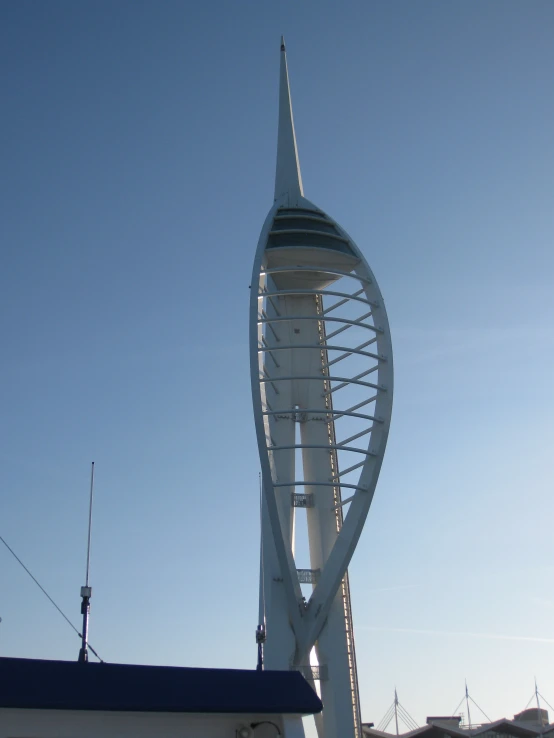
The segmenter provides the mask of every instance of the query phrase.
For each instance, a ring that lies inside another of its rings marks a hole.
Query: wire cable
[[[480,711],[485,717],[488,721],[489,723],[493,722],[491,720],[481,707],[479,706],[471,696],[469,696],[469,698],[473,703]]]
[[[527,709],[531,703],[535,698],[536,697],[536,693],[534,692],[531,697],[524,709]]]
[[[384,731],[390,722],[394,714],[394,703],[391,704],[387,710],[385,714],[377,726],[377,730]]]
[[[380,722],[378,724],[376,730],[384,732],[388,726],[395,714],[395,703],[396,705],[398,716],[403,724],[407,727],[409,731],[415,730],[419,727],[415,720],[411,716],[406,709],[398,702],[393,702],[389,707]]]
[[[457,716],[457,712],[461,706],[465,699],[465,695],[464,695],[453,712],[452,714],[452,718],[453,717]]]
[[[51,603],[81,639],[82,635],[61,609],[34,576],[31,572],[8,544],[2,536],[0,536],[0,540],[16,560],[22,567],[35,583]],[[103,661],[95,650],[88,643],[88,646],[95,656],[103,663]]]
[[[414,730],[419,727],[417,723],[403,706],[399,702],[397,706],[398,707],[398,711],[402,721],[410,730]]]
[[[540,692],[538,692],[540,698],[547,704],[550,709],[554,711],[554,707],[548,702]]]

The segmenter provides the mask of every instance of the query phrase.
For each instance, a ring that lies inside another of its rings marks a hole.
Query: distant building
[[[53,738],[184,738],[305,738],[301,717],[322,711],[322,703],[299,672],[253,671],[229,669],[210,669],[36,660],[29,659],[0,658],[0,738]]]
[[[477,725],[463,725],[459,716],[443,717],[429,716],[425,726],[401,734],[401,738],[446,738],[535,738],[539,736],[547,738],[554,738],[554,724],[549,724],[548,710],[533,708],[529,708],[515,715],[513,720],[504,718],[488,723]],[[396,733],[389,733],[376,730],[370,722],[362,725],[363,735],[367,738],[396,738]]]

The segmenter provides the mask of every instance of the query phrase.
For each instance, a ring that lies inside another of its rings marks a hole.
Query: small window
[[[353,255],[353,252],[346,241],[316,233],[305,232],[297,233],[285,232],[281,233],[273,233],[268,237],[267,249],[289,247],[315,247],[328,249],[348,254]]]
[[[276,213],[277,216],[287,215],[288,216],[293,216],[304,215],[326,219],[328,217],[322,212],[313,210],[303,209],[279,209]]]
[[[319,220],[314,220],[303,217],[288,217],[281,219],[276,219],[272,226],[272,231],[295,230],[302,229],[326,232],[338,235],[334,226],[330,223]]]

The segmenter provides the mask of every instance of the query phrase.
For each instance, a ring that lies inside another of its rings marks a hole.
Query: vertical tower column
[[[276,378],[267,382],[264,391],[265,410],[276,414],[269,416],[265,429],[267,446],[281,449],[272,458],[273,473],[276,479],[290,480],[295,478],[295,427],[290,414],[285,411],[292,407],[292,394],[290,385],[276,382],[278,374],[287,375],[291,370],[292,355],[290,350],[279,350],[281,328],[276,326],[264,331],[260,323],[259,342],[264,349],[259,367],[260,378],[263,382],[270,377]],[[267,631],[276,635],[266,641],[264,651],[264,662],[267,669],[288,670],[293,661],[295,650],[295,637],[290,625],[282,572],[277,558],[267,506],[266,491],[264,486],[262,505],[262,517],[263,577],[261,609],[265,618]],[[286,544],[294,555],[294,509],[291,504],[291,487],[281,487],[275,497],[281,526]],[[279,317],[277,300],[267,300],[260,309],[261,313],[271,319]],[[263,281],[274,288],[271,279]]]
[[[338,471],[337,453],[332,447],[335,440],[334,423],[327,414],[312,412],[314,408],[323,407],[327,410],[332,410],[331,396],[325,394],[329,386],[324,367],[328,360],[328,353],[325,348],[325,327],[321,319],[321,299],[315,296],[295,299],[294,313],[314,317],[314,320],[303,321],[300,330],[304,344],[320,346],[320,350],[304,349],[297,365],[299,373],[315,378],[320,374],[321,380],[298,380],[299,392],[296,399],[300,409],[305,411],[300,426],[300,438],[302,447],[303,479],[312,482],[304,488],[312,497],[313,505],[307,509],[308,536],[311,568],[319,573],[323,569],[338,537],[339,529],[336,506],[340,501],[340,488],[328,485],[336,478]],[[354,649],[353,636],[345,609],[349,603],[349,596],[347,579],[343,581],[333,600],[325,626],[320,633],[315,645],[320,672],[320,689],[325,708],[325,735],[355,735],[360,722],[357,675],[351,664],[348,653]]]

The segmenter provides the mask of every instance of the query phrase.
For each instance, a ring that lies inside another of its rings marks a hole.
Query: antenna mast
[[[78,661],[84,663],[88,662],[88,629],[90,609],[90,601],[92,590],[89,584],[90,557],[91,539],[92,513],[94,478],[94,462],[92,462],[91,467],[90,495],[89,506],[88,535],[87,550],[86,573],[86,582],[85,586],[81,587],[81,595],[82,599],[81,612],[83,616],[82,635],[82,644],[79,653]]]
[[[536,677],[535,678],[535,694],[537,706],[537,719],[540,725],[540,733],[542,736],[543,730],[543,723],[541,709],[540,705],[538,687]]]
[[[469,702],[469,696],[467,682],[466,680],[465,685],[465,696],[467,712],[468,720],[468,725],[470,734],[471,736],[472,728],[470,711]]]

